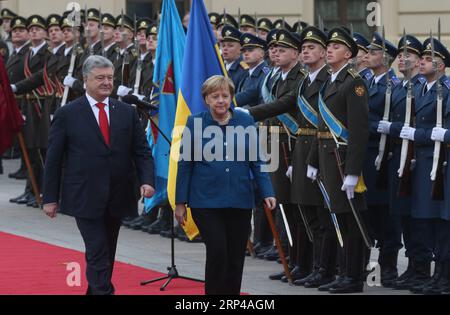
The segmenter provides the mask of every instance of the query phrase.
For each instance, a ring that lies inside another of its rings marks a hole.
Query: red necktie
[[[99,124],[101,132],[107,145],[109,146],[110,144],[109,125],[105,108],[106,105],[102,103],[97,103],[96,105],[99,109]]]

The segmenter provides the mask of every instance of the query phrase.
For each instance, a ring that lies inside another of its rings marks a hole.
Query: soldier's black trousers
[[[368,205],[368,217],[369,221],[368,228],[372,238],[376,240],[381,253],[385,255],[393,254],[398,252],[398,250],[402,248],[401,237],[401,222],[399,216],[390,215],[389,207],[385,205]]]
[[[254,243],[261,243],[265,246],[269,246],[273,244],[273,238],[271,230],[262,204],[258,204],[254,210]]]
[[[353,215],[353,213],[344,213],[340,214],[337,214],[337,219],[339,223],[344,241],[343,256],[339,263],[345,265],[341,267],[341,274],[363,282],[363,277],[365,268],[366,258],[368,251],[366,247],[360,231]],[[365,216],[365,212],[361,212],[363,217]]]
[[[319,268],[326,271],[330,275],[334,275],[336,271],[336,259],[338,243],[337,238],[336,232],[331,218],[329,210],[322,207],[316,207],[317,216],[319,221],[320,227],[318,232],[320,241],[319,256]]]
[[[293,240],[293,247],[289,246],[289,253],[290,263],[295,266],[298,266],[302,272],[308,273],[311,272],[313,263],[313,245],[308,238],[305,225],[302,219],[298,209],[296,205],[292,204],[283,204],[286,215],[292,236]],[[305,215],[308,210],[304,209]],[[283,223],[284,230],[285,228]]]
[[[27,149],[32,170],[36,181],[37,187],[40,193],[42,192],[43,176],[44,166],[46,153],[46,149],[40,149],[34,148],[36,149]],[[31,180],[30,174],[28,174],[27,179],[26,186],[25,190],[34,193],[32,189]]]
[[[426,262],[430,262],[433,260],[440,262],[450,262],[450,221],[439,219],[423,219],[411,218],[411,246],[412,244],[411,256],[415,261]]]
[[[239,295],[241,286],[242,276],[251,217],[252,213],[250,209],[236,209],[229,208],[225,209],[192,209],[192,215],[206,246],[205,288],[205,294],[210,295]]]

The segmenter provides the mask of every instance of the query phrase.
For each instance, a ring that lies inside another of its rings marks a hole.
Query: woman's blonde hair
[[[222,75],[214,75],[207,79],[203,84],[201,92],[202,94],[203,99],[205,99],[207,95],[208,95],[217,91],[221,89],[228,89],[232,98],[234,98],[235,88],[233,81],[229,78]]]

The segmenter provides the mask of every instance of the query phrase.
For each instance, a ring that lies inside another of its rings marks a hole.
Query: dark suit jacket
[[[56,111],[50,131],[48,148],[45,167],[44,186],[44,204],[58,202],[61,190],[60,208],[62,212],[72,216],[83,218],[100,218],[106,210],[110,212],[112,216],[120,218],[137,214],[137,203],[135,191],[135,176],[137,172],[140,185],[147,184],[154,186],[153,159],[143,131],[139,123],[137,114],[134,108],[111,98],[109,106],[110,120],[110,147],[105,143],[99,127],[86,96],[83,96]],[[63,179],[61,185],[61,178],[64,158],[65,166]]]

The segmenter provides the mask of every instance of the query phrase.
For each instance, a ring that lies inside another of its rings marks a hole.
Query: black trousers
[[[439,219],[423,219],[411,218],[411,244],[412,248],[410,257],[419,262],[430,262],[434,260],[438,262],[450,262],[450,221]]]
[[[114,294],[114,287],[111,281],[115,258],[118,235],[121,224],[121,219],[115,218],[110,215],[107,210],[104,215],[98,219],[92,219],[76,218],[76,223],[84,241],[86,250],[85,255],[87,266],[86,271],[86,275],[88,283],[88,287],[87,294],[92,295],[109,295]]]
[[[337,251],[338,243],[336,231],[329,210],[319,206],[320,207],[316,207],[316,211],[319,224],[319,228],[314,237],[319,239],[317,246],[318,246],[319,264],[319,268],[327,274],[331,276],[336,274],[336,267]]]
[[[252,211],[249,209],[240,209],[226,208],[224,209],[192,209],[192,215],[201,235],[206,247],[205,286],[205,295],[240,295],[242,277],[245,258],[245,253]]]
[[[380,255],[387,255],[396,254],[403,246],[401,240],[401,217],[397,215],[392,215],[389,210],[389,207],[385,205],[368,205],[368,217],[369,221],[368,227],[372,238],[377,240],[377,246],[380,250]]]
[[[344,247],[341,253],[340,262],[340,274],[354,279],[360,281],[364,281],[363,277],[364,273],[367,255],[370,253],[365,245],[363,238],[355,219],[352,213],[344,213],[336,215],[340,226],[344,244]],[[363,217],[366,213],[361,212]]]

